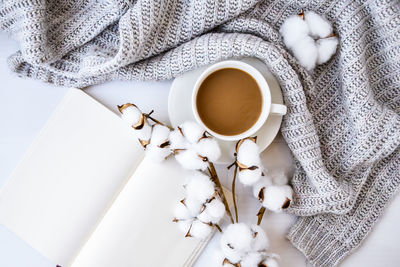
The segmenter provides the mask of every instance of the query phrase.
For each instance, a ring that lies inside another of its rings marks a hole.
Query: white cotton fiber
[[[304,20],[298,16],[293,16],[287,19],[282,25],[280,32],[283,37],[285,45],[291,50],[298,61],[303,66],[308,70],[314,69],[317,63],[322,64],[328,61],[335,52],[338,44],[338,39],[335,37],[329,37],[333,30],[329,21],[312,11],[307,11],[304,16]],[[316,41],[313,39],[320,39]]]
[[[269,248],[269,240],[265,231],[259,226],[254,224],[255,225],[251,225],[251,229],[253,232],[255,236],[253,239],[252,244],[252,250],[256,251],[260,251],[265,250]]]
[[[258,181],[258,182],[253,185],[253,193],[254,197],[258,199],[259,195],[260,192],[262,188],[265,188],[272,185],[272,181],[271,177],[267,176],[262,176]]]
[[[322,64],[328,61],[335,53],[339,42],[337,37],[328,37],[330,38],[321,39],[316,42],[317,47],[318,51],[318,58],[317,62],[318,64]]]
[[[166,159],[166,157],[170,155],[171,154],[171,150],[167,147],[163,148],[160,148],[159,146],[152,144],[150,144],[146,146],[146,156],[150,157],[153,161],[157,162],[161,162]]]
[[[282,208],[287,201],[292,199],[292,192],[291,187],[286,185],[282,186],[274,186],[274,185],[266,188],[264,192],[264,201],[262,202],[263,206],[270,210],[275,212],[279,212],[282,211]]]
[[[202,160],[199,156],[196,151],[189,149],[181,151],[180,151],[175,155],[175,159],[180,163],[183,168],[191,170],[203,170],[207,169],[208,165],[208,163]]]
[[[309,29],[307,23],[300,17],[296,15],[294,15],[285,20],[280,29],[280,32],[284,40],[285,45],[289,48],[293,48],[297,45],[298,41],[302,39],[309,34]]]
[[[248,167],[255,165],[257,166],[260,165],[260,158],[259,153],[260,153],[258,145],[253,141],[249,139],[245,139],[239,147],[237,154],[237,161],[238,161],[242,164],[246,165]]]
[[[239,180],[242,184],[250,186],[257,182],[261,177],[262,173],[262,171],[261,167],[259,167],[253,170],[246,169],[242,170],[239,171],[238,176]]]
[[[318,54],[317,46],[316,45],[314,39],[309,36],[305,36],[305,37],[299,40],[298,39],[297,45],[292,48],[292,51],[294,55],[302,66],[304,66],[307,70],[311,70],[315,68],[317,60]]]
[[[285,192],[286,197],[290,200],[292,201],[293,199],[293,191],[292,187],[288,185],[284,185],[283,188],[283,189]]]
[[[262,262],[264,266],[271,267],[279,267],[279,266],[277,262],[274,258],[270,257],[269,257]]]
[[[204,130],[200,125],[193,121],[187,121],[180,125],[180,127],[183,132],[183,134],[188,141],[193,144],[193,143],[197,143],[199,139],[203,136]]]
[[[225,214],[225,207],[221,200],[219,198],[215,198],[210,202],[205,204],[205,208],[202,213],[198,216],[198,219],[204,222],[210,222],[214,224],[220,223],[219,222]]]
[[[229,262],[223,262],[223,263],[222,267],[237,267],[235,265]]]
[[[197,153],[203,157],[206,157],[210,162],[214,162],[218,160],[221,154],[221,151],[218,142],[214,139],[216,138],[207,137],[209,138],[204,138],[199,141],[198,143],[194,144],[194,148],[197,152]]]
[[[230,224],[225,230],[221,238],[221,248],[223,249],[239,251],[246,252],[250,250],[253,237],[251,229],[246,224],[242,223],[236,223],[234,224]]]
[[[213,182],[211,181],[210,177],[199,172],[197,172],[194,176],[189,182],[186,186],[186,188],[187,196],[198,200],[202,203],[204,203],[214,195],[215,191],[215,186]]]
[[[329,21],[326,20],[326,19],[312,11],[306,11],[304,17],[310,31],[310,34],[315,38],[324,38],[328,36],[332,31],[332,27]]]
[[[152,127],[147,120],[148,119],[145,119],[143,127],[141,129],[135,130],[135,133],[138,139],[143,140],[150,140],[152,131]]]
[[[254,251],[256,252],[251,252],[247,254],[242,258],[241,263],[241,267],[257,267],[260,262],[261,264],[262,260],[262,254],[258,252]]]
[[[157,146],[158,146],[168,141],[170,133],[170,129],[167,127],[159,124],[155,124],[153,127],[151,135],[151,140],[150,144]]]
[[[123,109],[123,110],[121,115],[122,119],[130,125],[130,126],[135,125],[138,123],[142,114],[142,113],[137,107],[133,105],[130,105]]]
[[[183,136],[179,130],[178,128],[170,133],[169,139],[170,141],[170,148],[173,149],[185,149],[189,148],[189,144],[185,137]]]
[[[280,170],[272,172],[270,174],[271,178],[272,176],[272,181],[274,185],[284,185],[288,184],[288,178],[283,170]]]
[[[192,218],[192,215],[190,213],[188,209],[183,203],[179,202],[176,207],[174,213],[175,218],[179,220],[186,220]]]
[[[201,221],[201,222],[208,223],[215,223],[211,221],[213,221],[213,217],[207,212],[207,209],[204,209],[197,217],[197,219]]]
[[[203,239],[207,238],[211,233],[212,231],[212,226],[209,225],[198,220],[194,220],[196,221],[193,221],[191,229],[190,228],[190,233],[194,238]]]
[[[228,259],[231,263],[235,264],[239,262],[245,254],[245,252],[241,251],[233,250],[228,247],[221,247],[223,253],[225,258]]]
[[[185,198],[184,203],[187,208],[189,212],[192,217],[196,217],[200,212],[203,206],[203,203],[197,199],[189,195]]]
[[[192,220],[182,220],[177,222],[179,228],[182,232],[186,234],[189,230],[192,224]]]
[[[206,204],[206,209],[209,214],[213,217],[219,219],[221,219],[225,214],[225,207],[221,199],[220,198],[216,198],[211,201],[211,202]]]
[[[169,137],[170,131],[168,127],[158,124],[157,124],[153,126],[153,127],[151,135],[150,144],[146,146],[146,155],[148,156],[155,161],[158,162],[165,160],[165,158],[171,154],[171,150],[170,150],[169,146],[164,147],[160,147],[163,143],[167,142]]]

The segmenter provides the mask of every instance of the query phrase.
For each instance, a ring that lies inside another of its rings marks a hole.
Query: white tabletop
[[[33,80],[21,78],[9,71],[6,62],[7,57],[18,49],[18,44],[7,35],[1,31],[0,36],[0,129],[0,187],[2,186],[15,167],[25,151],[43,126],[68,89],[47,84]],[[391,267],[400,266],[400,255],[397,242],[400,238],[400,232],[397,228],[400,224],[400,197],[396,197],[386,210],[383,219],[377,223],[374,230],[358,250],[346,259],[341,266],[380,266]],[[116,106],[121,103],[132,102],[137,104],[144,110],[148,111],[155,109],[155,118],[168,123],[167,103],[169,88],[172,81],[154,82],[127,82],[115,81],[88,88],[86,92],[112,110],[117,111]],[[304,256],[291,245],[285,238],[286,231],[294,221],[296,217],[286,214],[266,214],[262,226],[266,230],[271,242],[271,252],[277,253],[281,255],[280,266],[289,267],[293,266],[300,267],[307,266]],[[5,228],[0,225],[0,267],[54,267],[55,265],[19,239]],[[290,153],[282,137],[278,136],[273,143],[263,154],[263,163],[271,169],[284,168],[291,172],[291,158]],[[238,186],[240,215],[239,220],[254,223],[257,210],[257,203],[250,195],[249,189]],[[218,260],[218,246],[219,234],[217,234],[200,257],[196,265],[197,267],[208,266],[221,266]],[[227,172],[221,165],[218,169],[222,181],[228,188],[232,174]]]

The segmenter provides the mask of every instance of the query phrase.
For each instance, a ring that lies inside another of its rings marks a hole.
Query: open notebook
[[[162,266],[167,267],[192,266],[207,242],[184,237],[184,235],[172,221],[174,207],[183,196],[182,184],[186,172],[172,159],[162,163],[154,163],[144,157],[144,153],[132,130],[115,114],[80,90],[71,89],[67,94],[7,182],[3,187],[0,194],[0,223],[12,231],[42,254],[63,267],[103,267]]]

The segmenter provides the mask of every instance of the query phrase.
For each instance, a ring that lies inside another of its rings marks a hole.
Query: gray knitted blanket
[[[159,80],[172,78],[192,69],[224,59],[246,57],[256,57],[264,61],[279,81],[288,110],[282,126],[282,133],[293,154],[296,168],[292,182],[295,192],[295,200],[289,212],[301,216],[289,232],[288,239],[316,266],[334,266],[362,242],[382,213],[385,206],[400,187],[400,6],[399,1],[381,0],[360,1],[344,0],[304,0],[300,1],[280,0],[261,1],[253,0],[173,0],[167,1],[131,0],[0,0],[0,27],[20,42],[21,50],[9,58],[9,67],[19,75],[65,86],[82,87],[114,79],[127,80]],[[302,9],[315,11],[331,21],[340,40],[337,54],[327,63],[319,66],[312,72],[305,71],[286,49],[278,32],[280,26],[287,17],[299,13]]]

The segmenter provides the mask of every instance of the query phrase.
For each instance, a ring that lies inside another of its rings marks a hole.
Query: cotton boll
[[[151,135],[150,144],[146,146],[146,155],[153,159],[155,161],[160,162],[164,160],[167,156],[171,154],[170,148],[166,147],[160,147],[160,144],[161,145],[168,141],[168,139],[170,131],[168,127],[161,125],[157,124],[153,126],[153,127]]]
[[[191,143],[197,143],[202,136],[203,136],[204,130],[200,125],[193,121],[187,121],[180,125],[180,126],[186,139]]]
[[[267,176],[262,176],[258,181],[258,182],[253,185],[253,194],[255,198],[259,198],[259,195],[262,188],[266,188],[272,185],[273,184],[272,181],[271,177]]]
[[[205,209],[197,216],[197,219],[201,221],[201,222],[208,223],[213,223],[213,218],[209,212]]]
[[[254,238],[252,244],[252,250],[256,251],[260,251],[268,249],[269,245],[269,240],[266,233],[260,226],[256,225],[252,225],[251,228],[254,234],[253,233]]]
[[[281,211],[283,206],[287,203],[288,199],[290,200],[291,195],[290,194],[291,190],[290,186],[270,186],[265,189],[264,194],[264,201],[262,202],[263,206],[270,210],[275,212],[279,212]]]
[[[225,211],[225,206],[220,198],[215,198],[210,202],[206,204],[206,209],[209,214],[213,217],[219,220],[225,215],[226,209]]]
[[[223,250],[232,251],[230,250],[246,252],[250,250],[253,237],[251,229],[244,223],[236,223],[234,224],[230,224],[226,229],[223,234],[221,238],[221,247]]]
[[[214,162],[219,159],[220,155],[221,155],[221,151],[217,141],[213,138],[204,138],[194,145],[194,147],[198,154],[202,156],[202,157],[206,157],[210,162]]]
[[[226,259],[228,259],[231,263],[235,264],[241,261],[242,257],[245,255],[245,252],[241,251],[233,250],[228,247],[221,247],[221,248]],[[230,266],[229,264],[228,266]]]
[[[183,168],[191,170],[204,170],[207,168],[208,164],[200,158],[196,151],[189,149],[181,151],[180,151],[175,155],[175,159],[180,163]]]
[[[153,161],[157,162],[161,162],[166,159],[166,157],[170,155],[171,154],[171,150],[168,148],[160,148],[160,147],[153,144],[150,144],[146,146],[146,156],[150,157]]]
[[[283,188],[283,189],[285,192],[286,197],[291,201],[293,200],[293,191],[292,187],[288,185],[284,185]]]
[[[163,125],[157,124],[153,126],[153,127],[151,135],[151,140],[150,144],[159,146],[167,141],[168,141],[170,133],[170,129]]]
[[[179,220],[185,220],[193,218],[189,210],[183,203],[179,202],[175,209],[174,214],[175,218]]]
[[[241,144],[238,150],[237,155],[237,161],[249,167],[256,165],[256,166],[260,165],[259,147],[258,146],[255,142],[249,139],[245,139]]]
[[[121,115],[122,119],[127,122],[130,126],[135,125],[139,122],[141,115],[142,117],[142,112],[135,106],[131,104],[126,104],[126,107],[120,110],[122,114]]]
[[[332,27],[329,21],[328,20],[312,11],[306,11],[304,17],[310,31],[310,33],[313,37],[318,38],[324,38],[328,36],[332,31]]]
[[[219,223],[219,222],[225,214],[225,207],[221,200],[217,198],[215,199],[214,199],[210,202],[206,204],[205,205],[205,209],[196,217],[203,222],[211,223],[215,224]]]
[[[192,224],[190,231],[191,236],[200,239],[204,239],[210,235],[212,231],[212,227],[209,225],[198,220],[195,220]]]
[[[286,185],[288,182],[288,178],[285,173],[284,171],[275,171],[270,174],[272,178],[273,184],[278,185]]]
[[[298,41],[302,39],[309,34],[309,28],[306,22],[300,17],[296,15],[292,16],[285,20],[280,29],[280,33],[282,36],[284,40],[285,45],[289,48],[291,48],[291,49],[297,45]]]
[[[195,176],[189,182],[186,187],[186,190],[188,197],[193,198],[198,200],[202,203],[204,203],[209,199],[212,197],[215,192],[215,186],[214,184],[209,177],[199,172],[194,175]]]
[[[274,258],[270,257],[269,257],[263,261],[261,266],[259,267],[279,267],[278,263],[277,262]]]
[[[152,127],[145,118],[143,127],[140,129],[135,130],[135,133],[138,139],[143,140],[149,140],[151,139]]]
[[[322,39],[317,40],[316,45],[317,45],[318,53],[318,61],[317,59],[318,64],[322,64],[328,61],[335,53],[339,42],[337,37],[332,37],[328,38]]]
[[[177,222],[179,228],[182,232],[186,234],[189,230],[192,224],[192,220],[182,220]]]
[[[315,43],[314,39],[309,36],[305,36],[305,37],[299,40],[298,41],[296,45],[292,49],[294,55],[301,65],[307,69],[307,70],[311,70],[314,69],[317,61],[318,53],[317,47]]]
[[[200,212],[204,204],[197,199],[190,196],[188,196],[184,201],[184,205],[186,206],[189,212],[192,217],[196,217]]]
[[[237,267],[235,265],[227,261],[223,262],[223,263],[222,267]]]
[[[170,148],[173,149],[185,149],[189,148],[190,145],[186,139],[178,129],[171,132],[169,137],[170,143]]]
[[[261,177],[262,175],[262,171],[260,167],[257,168],[253,170],[246,169],[242,170],[239,171],[238,177],[241,183],[245,185],[252,185],[258,181]]]
[[[246,254],[241,261],[241,267],[258,267],[258,264],[261,263],[262,259],[262,254],[258,252],[251,252],[247,254]]]

